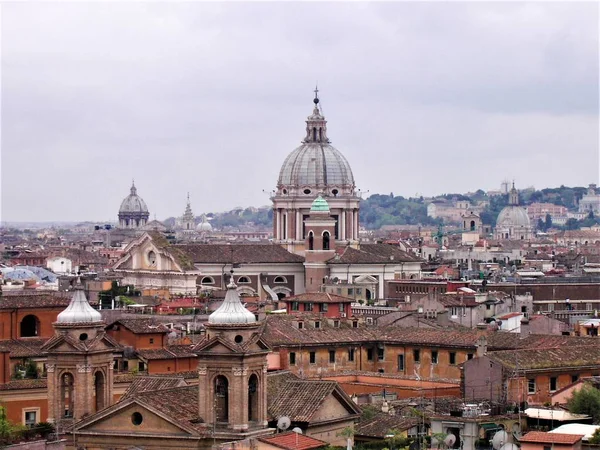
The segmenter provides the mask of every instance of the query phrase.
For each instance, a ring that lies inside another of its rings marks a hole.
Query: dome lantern
[[[120,228],[132,228],[134,229],[144,227],[147,223],[149,216],[149,212],[146,204],[142,198],[137,193],[137,189],[133,181],[130,190],[130,194],[122,201],[118,215]]]
[[[102,322],[102,316],[98,311],[91,307],[85,295],[80,279],[78,277],[74,290],[74,294],[68,307],[57,316],[57,323],[63,324],[92,323]]]

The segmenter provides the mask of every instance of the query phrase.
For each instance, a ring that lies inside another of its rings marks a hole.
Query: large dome
[[[526,211],[525,208],[515,205],[511,205],[502,209],[498,216],[497,221],[497,227],[530,227],[530,220]]]
[[[306,187],[318,189],[332,187],[354,187],[354,180],[351,168],[347,160],[338,150],[328,143],[304,143],[290,154],[284,162],[279,174],[278,187],[295,187],[302,188]]]
[[[148,209],[146,204],[142,198],[137,195],[137,189],[133,183],[131,188],[130,193],[122,202],[118,213],[148,213]]]
[[[306,119],[306,135],[301,145],[288,155],[283,164],[280,171],[277,186],[281,194],[315,194],[322,192],[328,194],[353,194],[355,186],[352,170],[347,160],[336,148],[332,146],[327,136],[327,123],[319,108],[319,99],[315,96],[313,113]]]

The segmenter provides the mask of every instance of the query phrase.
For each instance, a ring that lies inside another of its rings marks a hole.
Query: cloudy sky
[[[598,72],[598,4],[577,2],[481,3],[165,3],[50,3],[1,5],[2,185],[2,221],[69,220],[114,220],[133,178],[151,213],[159,219],[182,214],[188,190],[195,213],[227,210],[237,206],[261,206],[269,203],[268,191],[274,188],[283,159],[300,143],[317,80],[332,143],[351,163],[358,187],[364,191],[409,196],[498,188],[503,179],[515,179],[518,186],[586,185],[599,179]]]

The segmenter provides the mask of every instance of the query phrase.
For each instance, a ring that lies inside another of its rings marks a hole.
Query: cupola
[[[208,323],[211,324],[238,324],[255,323],[256,319],[255,315],[246,309],[241,302],[241,300],[237,291],[237,286],[233,280],[233,272],[232,272],[230,281],[227,286],[227,290],[225,298],[221,306],[209,316]]]
[[[102,317],[100,312],[91,307],[85,295],[80,279],[78,277],[74,290],[74,294],[68,307],[57,316],[57,323],[64,324],[91,323],[102,322]]]

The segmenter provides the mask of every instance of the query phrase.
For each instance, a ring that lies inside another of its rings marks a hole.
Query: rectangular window
[[[297,302],[295,301],[291,303],[291,307],[292,311],[299,311],[299,302]]]
[[[333,322],[334,328],[339,328],[340,325],[340,321],[338,320],[334,320]]]
[[[369,348],[368,350],[367,348],[367,357],[368,361],[373,361],[373,349]]]
[[[353,328],[358,328],[358,321],[353,321]]]
[[[353,362],[355,358],[355,350],[352,348],[348,350],[348,361]]]
[[[304,323],[301,321],[299,321],[298,324],[298,329],[303,329],[304,327]]]
[[[491,309],[491,305],[490,304],[486,304],[486,310],[490,310]]]
[[[289,364],[291,365],[295,365],[296,363],[296,353],[294,352],[290,352],[289,355]]]
[[[307,311],[313,311],[313,303],[305,303],[305,307],[304,310]]]
[[[310,364],[315,364],[316,362],[316,355],[314,351],[313,351],[309,353],[309,360]]]
[[[342,288],[337,288],[337,295],[342,295]]]
[[[404,371],[405,369],[405,364],[404,355],[402,354],[400,355],[398,355],[398,371]]]
[[[32,428],[36,425],[37,421],[37,410],[35,411],[25,411],[24,415],[24,419],[25,425],[28,428]]]
[[[321,325],[320,321],[315,321],[314,325],[315,329],[320,329],[320,323]]]
[[[145,370],[145,363],[141,361],[139,361],[138,364],[138,371],[140,372],[144,372]]]
[[[550,377],[550,391],[553,392],[557,390],[557,377]]]
[[[130,363],[126,360],[125,359],[122,363],[122,371],[127,371],[129,370],[128,363]]]
[[[420,350],[413,350],[413,357],[414,363],[420,363]]]
[[[348,296],[352,296],[354,295],[354,291],[353,288],[348,288]]]
[[[438,351],[435,350],[431,352],[431,360],[432,364],[437,364],[438,362]]]
[[[328,310],[328,305],[327,303],[323,303],[322,305],[321,303],[321,311],[323,312],[327,312]]]
[[[572,375],[571,378],[571,382],[574,383],[577,381],[578,381],[579,377],[579,375]]]
[[[536,383],[535,379],[531,378],[529,379],[528,380],[528,393],[531,394],[535,394],[536,392]]]
[[[385,359],[384,348],[378,348],[378,361],[383,361]]]
[[[338,304],[339,312],[341,313],[345,312],[344,303],[340,303]]]
[[[473,355],[474,357],[473,353],[468,353],[467,356],[467,360],[469,360],[473,359]]]
[[[154,343],[154,338],[149,338],[149,343],[152,344]]]
[[[450,352],[449,355],[449,364],[451,365],[455,365],[456,363],[456,352]]]
[[[331,363],[335,363],[335,350],[330,350],[329,353],[329,362]]]
[[[356,288],[356,295],[361,296],[362,294],[362,288]]]

